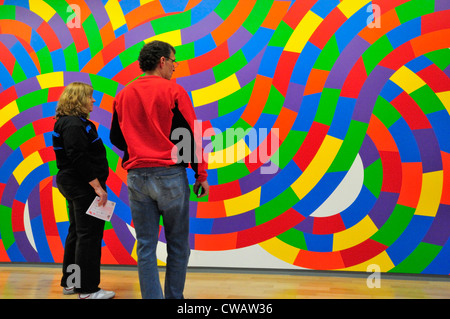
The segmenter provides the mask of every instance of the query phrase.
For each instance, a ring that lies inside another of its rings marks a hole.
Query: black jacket
[[[95,125],[87,119],[74,116],[63,116],[56,121],[52,137],[53,141],[53,146],[56,156],[57,169],[59,169],[58,176],[58,180],[64,183],[70,183],[89,182],[97,178],[103,185],[106,181],[109,174],[109,168],[106,156],[106,150],[102,141],[98,135]]]

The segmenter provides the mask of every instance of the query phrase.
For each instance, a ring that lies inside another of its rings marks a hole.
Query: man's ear
[[[162,67],[162,66],[165,62],[165,58],[166,57],[162,56],[161,55],[159,63],[161,67]]]

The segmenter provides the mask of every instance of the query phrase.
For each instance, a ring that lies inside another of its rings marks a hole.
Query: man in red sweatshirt
[[[123,166],[128,172],[127,179],[130,207],[136,233],[137,245],[138,269],[142,298],[183,298],[186,273],[190,253],[189,240],[189,202],[190,190],[185,168],[190,164],[195,173],[196,181],[192,190],[200,197],[208,196],[209,186],[207,181],[206,164],[203,160],[201,141],[194,132],[196,117],[189,95],[180,85],[170,80],[177,65],[175,58],[175,50],[170,44],[155,40],[143,46],[138,59],[140,67],[145,74],[131,83],[118,93],[114,101],[110,137],[111,141],[115,146],[124,151]],[[164,295],[161,287],[157,265],[156,249],[158,241],[161,215],[163,222],[163,229],[167,244],[167,260]]]

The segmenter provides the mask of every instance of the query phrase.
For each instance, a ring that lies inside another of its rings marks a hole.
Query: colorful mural
[[[96,105],[91,116],[107,149],[110,168],[108,187],[109,199],[117,202],[115,214],[105,228],[102,262],[106,264],[136,264],[135,240],[126,187],[126,173],[121,167],[121,152],[109,143],[112,99],[126,84],[141,75],[136,59],[142,45],[154,39],[170,42],[176,49],[176,59],[181,62],[172,79],[187,88],[201,125],[211,187],[209,197],[201,200],[191,196],[191,230],[192,266],[238,266],[243,251],[250,261],[247,267],[366,271],[369,265],[378,265],[383,272],[449,275],[450,265],[450,2],[446,0],[221,0],[0,0],[0,262],[61,263],[68,221],[65,201],[55,186],[56,165],[51,139],[56,103],[64,86],[73,81],[92,83]],[[165,241],[162,227],[161,244]]]

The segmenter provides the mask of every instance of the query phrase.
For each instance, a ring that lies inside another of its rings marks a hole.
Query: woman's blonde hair
[[[60,97],[57,106],[56,110],[55,119],[59,119],[61,117],[65,115],[75,116],[79,116],[85,118],[89,118],[89,106],[90,100],[92,96],[93,91],[93,87],[91,85],[81,82],[74,82],[67,85]]]

